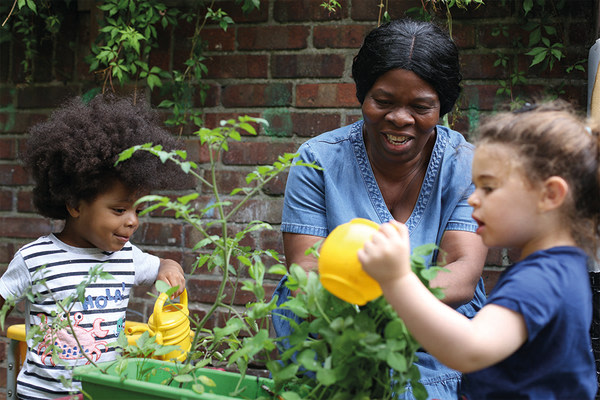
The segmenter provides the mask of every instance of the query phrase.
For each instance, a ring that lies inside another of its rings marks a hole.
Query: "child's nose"
[[[479,205],[479,200],[474,191],[469,197],[467,200],[468,204],[472,207],[477,207],[475,206]]]
[[[137,213],[133,212],[128,212],[127,214],[126,225],[129,227],[137,227],[138,223],[138,218]]]

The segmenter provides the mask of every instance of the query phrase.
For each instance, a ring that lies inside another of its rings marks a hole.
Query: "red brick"
[[[225,87],[222,94],[222,102],[225,107],[247,107],[245,106],[260,107],[287,106],[291,105],[292,85],[285,83],[271,83],[269,84],[236,84]]]
[[[315,26],[313,30],[313,43],[316,48],[359,48],[362,44],[367,33],[373,29],[373,25],[360,25],[355,24],[351,25],[325,25]]]
[[[454,23],[452,33],[452,38],[456,45],[461,49],[467,49],[474,48],[476,44],[476,29],[474,25],[458,24]]]
[[[147,252],[163,259],[168,259],[173,260],[181,264],[185,258],[184,253],[180,250],[157,250],[150,248],[144,248],[142,245],[142,249]]]
[[[45,121],[48,117],[48,115],[40,112],[32,112],[21,110],[16,111],[12,110],[9,112],[0,113],[0,126],[3,133],[23,133],[36,123]]]
[[[223,170],[219,171],[216,175],[217,184],[220,193],[229,193],[236,188],[240,188],[250,186],[254,186],[254,184],[246,184],[245,177],[251,170],[241,170],[238,169],[234,170]],[[204,173],[204,177],[207,181],[211,182],[211,171],[207,169]]]
[[[10,57],[0,57],[0,82],[4,83],[8,81],[9,77],[8,70],[9,72]],[[9,54],[10,50],[10,44],[7,40],[0,44],[0,54]],[[0,95],[0,100],[1,104],[11,104],[12,100],[7,102],[3,92],[1,97]]]
[[[256,118],[260,118],[262,116],[258,113],[254,112],[236,113],[237,112],[221,113],[223,112],[216,113],[208,112],[204,114],[204,126],[211,129],[221,126],[221,121],[227,121],[231,119],[238,120],[238,117],[244,116],[248,116]],[[257,132],[260,132],[262,125],[258,123],[250,122]],[[252,135],[243,130],[239,133],[243,136],[252,136]]]
[[[272,224],[277,224],[281,223],[281,216],[283,205],[283,198],[269,198],[263,197],[259,198],[255,197],[250,200],[241,208],[239,210],[231,220],[232,222],[246,223],[258,220]],[[231,206],[235,206],[238,203],[235,203]]]
[[[14,217],[0,217],[0,226],[2,226],[2,233],[3,237],[26,238],[37,238],[40,236],[52,233],[51,224],[49,220],[36,217],[32,218]]]
[[[232,142],[229,147],[229,151],[223,155],[223,163],[227,165],[260,165],[271,164],[276,161],[279,156],[285,153],[296,153],[296,145],[288,142],[277,143],[263,142]]]
[[[353,1],[352,5],[351,18],[358,21],[377,21],[380,13],[380,8],[381,0],[364,0],[362,1]],[[422,2],[419,0],[397,0],[393,1],[385,2],[387,6],[387,10],[393,20],[395,19],[403,17],[408,9],[418,7],[422,7]]]
[[[355,84],[349,83],[331,84],[333,83],[315,84],[298,84],[296,91],[296,103],[297,107],[307,108],[324,107],[357,107],[360,105],[356,99],[355,90]]]
[[[339,114],[311,113],[296,113],[292,114],[293,133],[301,137],[312,137],[317,135],[337,128],[341,126],[341,117]]]
[[[37,211],[33,203],[33,195],[31,191],[19,191],[17,195],[17,211],[25,213],[33,213],[37,212]]]
[[[477,27],[478,37],[480,45],[490,49],[501,48],[511,48],[514,46],[514,42],[519,38],[527,38],[530,33],[522,29],[522,25],[509,23],[495,23],[497,24],[482,25]]]
[[[239,0],[233,1],[229,0],[227,1],[222,1],[218,2],[218,8],[220,8],[224,11],[234,20],[236,24],[249,23],[265,22],[268,20],[269,2],[268,0],[260,0],[260,4],[258,9],[254,8],[245,13],[240,4]]]
[[[357,121],[362,119],[362,114],[359,112],[356,113],[347,115],[346,118],[346,123],[344,124],[348,125],[353,123]]]
[[[2,164],[0,167],[0,185],[24,185],[29,183],[29,178],[27,173],[21,165],[11,164]]]
[[[17,89],[17,107],[26,109],[35,108],[55,108],[60,106],[67,100],[79,94],[78,91],[78,87],[74,85],[49,85],[42,88],[31,86],[25,86]]]
[[[0,211],[12,211],[13,207],[13,193],[10,191],[4,190],[0,190]]]
[[[499,109],[499,107],[503,102],[502,96],[497,96],[496,93],[500,86],[498,85],[473,85],[465,84],[463,87],[463,92],[460,97],[457,106],[462,109],[468,109],[478,113],[482,111],[489,111],[495,109]]]
[[[301,55],[272,55],[271,64],[272,74],[273,78],[296,78],[305,77],[317,78],[334,77],[343,77],[345,64],[345,56],[337,55],[303,54]]]
[[[285,190],[285,186],[287,179],[287,171],[280,173],[276,176],[268,183],[264,186],[263,190],[265,194],[272,195],[283,195]]]
[[[267,78],[268,74],[267,55],[213,55],[206,60],[205,64],[208,69],[207,78],[217,79],[236,78]]]
[[[188,300],[193,302],[212,303],[214,300],[221,282],[217,280],[201,279],[192,278],[187,282]],[[252,292],[242,290],[238,288],[235,293],[233,304],[238,305],[244,305],[257,299]],[[223,302],[229,304],[231,301],[233,291],[230,285],[227,285]],[[272,291],[274,288],[268,288]]]
[[[9,138],[0,138],[0,159],[9,160],[13,160],[17,157],[16,150],[16,140]]]
[[[307,39],[310,32],[308,26],[290,25],[286,26],[272,26],[250,27],[237,27],[238,50],[280,50],[303,49],[307,47]]]
[[[203,87],[196,90],[196,94],[194,105],[201,107],[214,107],[219,105],[220,99],[220,92],[221,88],[220,85],[209,84],[207,85],[202,85]],[[204,97],[200,96],[203,90],[206,93]]]
[[[210,161],[207,145],[202,145],[198,138],[193,138],[188,140],[187,138],[185,146],[187,154],[187,160],[192,161],[198,163],[205,163]]]
[[[341,19],[346,17],[348,13],[348,5],[346,0],[339,1],[341,8],[337,8],[335,12],[331,13],[321,6],[323,0],[295,0],[293,1],[278,1],[274,3],[273,10],[273,16],[276,21],[285,23],[292,22],[315,21],[323,21],[328,22]]]
[[[499,277],[503,271],[503,269],[484,269],[482,276],[484,283],[486,294],[490,295],[489,294],[497,282],[497,281]]]
[[[485,5],[479,6],[473,2],[473,3],[464,9],[457,7],[452,8],[451,12],[453,20],[475,20],[510,17],[515,14],[515,7],[521,7],[520,6],[520,2],[508,1],[499,6],[490,6],[490,2],[485,2]],[[445,10],[441,7],[439,16],[444,17]],[[518,6],[514,3],[519,3]]]
[[[460,56],[461,71],[464,79],[502,79],[507,77],[510,72],[502,67],[495,67],[494,63],[497,59],[496,54],[468,54],[462,53]]]
[[[133,242],[145,245],[180,246],[182,242],[182,227],[180,224],[165,222],[166,223],[148,222],[147,218],[142,218],[140,221],[140,225],[132,239]]]
[[[260,237],[259,248],[265,250],[273,250],[282,255],[283,255],[283,248],[282,233],[277,229],[270,230],[264,230],[260,231]]]
[[[202,38],[206,43],[208,51],[233,51],[235,48],[235,30],[233,27],[225,31],[221,28],[207,27],[202,31]]]
[[[15,254],[17,250],[28,242],[27,240],[22,240],[14,242],[0,242],[0,276],[6,271],[6,265],[3,269],[2,264],[7,264],[11,261]]]

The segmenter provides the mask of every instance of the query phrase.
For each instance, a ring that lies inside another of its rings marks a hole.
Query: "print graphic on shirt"
[[[41,362],[46,365],[45,359],[52,354],[53,344],[61,350],[58,357],[63,360],[75,360],[85,358],[85,355],[82,354],[75,338],[68,327],[63,328],[55,332],[49,327],[42,342],[39,346],[37,351],[38,355],[43,352]],[[79,342],[83,351],[94,361],[98,361],[103,351],[108,350],[107,341],[97,341],[96,338],[103,338],[110,332],[101,328],[101,323],[105,320],[101,318],[94,320],[93,327],[90,331],[78,326],[83,319],[83,314],[78,312],[74,314],[73,331]],[[54,360],[50,356],[50,362],[52,366],[56,366]],[[91,363],[88,359],[86,364]],[[43,315],[38,315],[43,319]],[[99,346],[104,348],[103,350]]]
[[[121,332],[124,332],[125,328],[125,323],[124,318],[119,318],[117,321],[116,332],[116,336],[119,336]]]
[[[101,296],[93,297],[90,295],[86,296],[85,300],[83,303],[83,310],[94,309],[105,309],[109,304],[109,302],[114,302],[116,305],[124,300],[123,294],[126,290],[125,282],[121,282],[121,290],[116,289],[114,295],[111,296],[110,289],[106,288],[106,296]]]

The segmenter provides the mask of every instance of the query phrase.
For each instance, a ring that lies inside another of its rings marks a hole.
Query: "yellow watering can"
[[[337,226],[325,239],[321,248],[318,263],[321,284],[331,293],[342,300],[353,304],[362,305],[382,295],[382,291],[378,283],[364,271],[357,257],[357,253],[379,228],[378,224],[367,219],[357,218],[347,223]]]
[[[166,345],[179,345],[179,349],[162,356],[156,356],[155,358],[166,360],[176,359],[184,362],[190,349],[194,334],[190,327],[187,291],[185,289],[179,297],[180,303],[164,305],[168,298],[165,293],[161,293],[156,302],[154,307],[153,314],[149,317],[148,324],[144,326],[136,326],[128,329],[128,334],[140,334],[144,331],[148,330],[151,336],[155,336],[156,343]]]

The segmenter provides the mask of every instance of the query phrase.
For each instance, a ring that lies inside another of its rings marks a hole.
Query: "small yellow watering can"
[[[357,257],[357,253],[379,228],[378,224],[367,219],[357,218],[347,223],[337,226],[325,239],[321,248],[318,265],[321,284],[331,293],[342,300],[353,304],[362,305],[382,295],[382,291],[378,283],[364,271]]]
[[[180,303],[164,305],[169,296],[162,292],[155,303],[153,314],[149,317],[148,324],[143,326],[135,326],[128,329],[128,334],[140,334],[144,331],[148,330],[151,336],[155,336],[156,343],[166,345],[176,345],[181,348],[162,356],[156,356],[155,358],[166,360],[176,359],[184,362],[190,349],[194,334],[190,327],[187,291],[185,289],[179,297]]]

